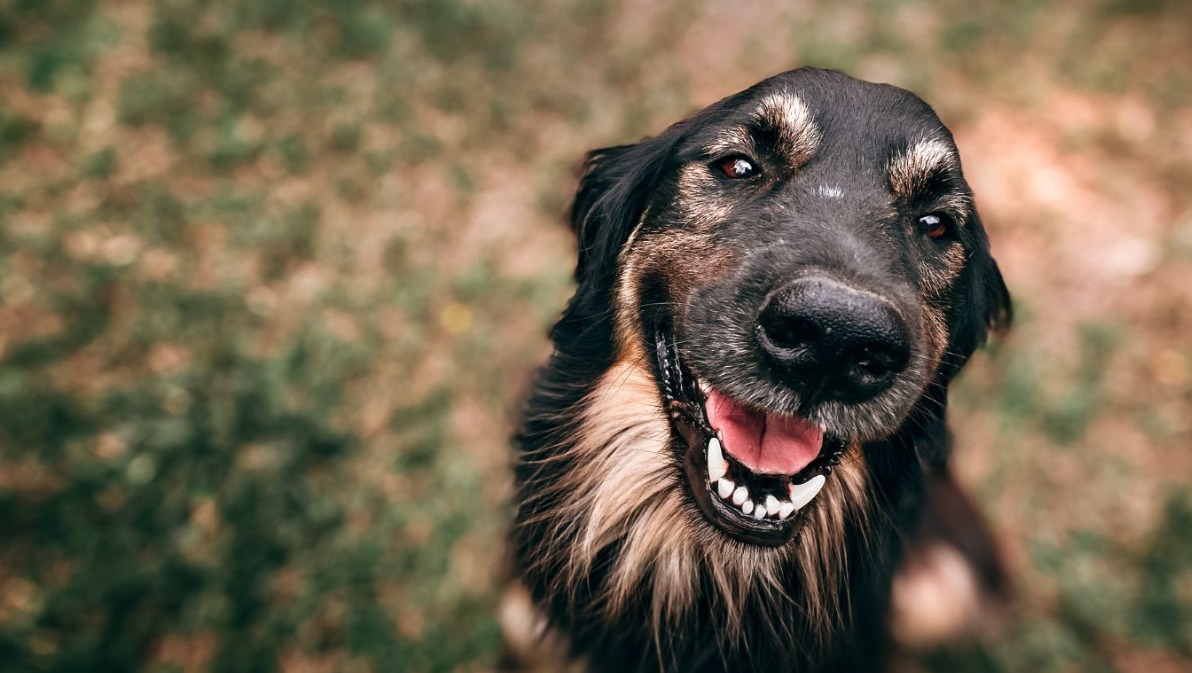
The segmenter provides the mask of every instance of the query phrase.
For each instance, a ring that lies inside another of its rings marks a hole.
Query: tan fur
[[[835,586],[847,571],[841,565],[847,520],[863,531],[868,502],[865,466],[856,447],[828,479],[797,539],[783,548],[768,548],[734,542],[709,526],[686,499],[678,482],[677,458],[670,447],[670,425],[658,401],[657,385],[641,357],[621,362],[609,370],[588,399],[568,456],[576,458],[574,471],[554,487],[567,504],[550,515],[559,537],[574,525],[580,534],[563,573],[557,577],[553,590],[567,593],[584,582],[599,551],[620,539],[623,545],[600,603],[610,618],[619,615],[629,599],[645,593],[652,596],[655,628],[660,630],[692,607],[699,565],[711,569],[730,631],[743,614],[742,598],[759,594],[779,600],[788,594],[782,570],[793,565],[799,570],[794,581],[803,582],[809,602],[793,609],[802,609],[825,636],[845,620]]]
[[[778,134],[777,148],[786,156],[793,166],[801,165],[814,154],[822,138],[821,132],[806,104],[793,92],[777,92],[769,95],[762,99],[756,110],[756,118],[777,130]]]
[[[927,351],[926,355],[930,360],[932,365],[930,369],[934,372],[947,344],[949,336],[943,307],[931,304],[924,303],[921,313],[926,341]]]
[[[677,205],[686,222],[693,228],[707,228],[727,218],[731,212],[734,202],[727,197],[716,197],[715,181],[708,167],[701,164],[688,164],[681,168],[678,187]]]
[[[607,372],[587,400],[571,452],[579,468],[563,488],[584,493],[572,499],[577,516],[585,519],[581,545],[570,555],[571,561],[560,588],[582,581],[600,549],[622,537],[624,544],[604,599],[605,610],[615,616],[638,591],[651,591],[656,629],[683,615],[693,602],[698,565],[711,569],[728,625],[738,624],[744,610],[743,598],[760,592],[777,600],[786,597],[789,589],[782,585],[783,569],[795,564],[809,602],[799,606],[825,637],[845,619],[836,588],[848,569],[841,566],[848,521],[863,532],[868,514],[867,471],[858,446],[851,448],[814,502],[800,536],[786,547],[768,548],[733,541],[711,527],[687,500],[678,481],[681,466],[670,444],[671,431],[651,369],[641,348],[638,284],[648,269],[666,268],[673,296],[680,297],[736,263],[732,253],[713,249],[700,223],[683,233],[669,232],[664,236],[643,236],[635,230],[622,255],[616,302],[620,343],[618,363]],[[708,264],[691,264],[693,257]],[[641,584],[649,576],[651,586]]]
[[[667,295],[681,302],[690,292],[735,267],[733,251],[716,249],[708,232],[727,217],[732,204],[716,197],[706,165],[682,168],[676,205],[688,227],[661,233],[643,230],[639,223],[621,252],[615,298],[617,359],[584,401],[582,411],[567,429],[566,449],[558,458],[571,464],[565,476],[534,495],[558,505],[540,510],[538,521],[548,522],[554,539],[576,541],[560,555],[568,561],[553,575],[549,593],[575,598],[576,587],[586,586],[600,552],[615,544],[619,549],[596,604],[608,619],[617,619],[635,599],[650,596],[654,630],[658,634],[693,610],[702,569],[713,579],[727,641],[737,635],[748,600],[757,599],[801,613],[825,641],[849,619],[840,589],[847,576],[845,541],[852,535],[865,535],[873,515],[867,466],[858,444],[849,448],[806,513],[807,519],[793,541],[774,549],[735,541],[711,526],[683,492],[680,447],[672,447],[672,432],[647,355],[640,320],[640,284],[645,275],[657,272],[669,284]],[[819,144],[821,134],[805,105],[793,93],[769,95],[757,109],[758,118],[780,130],[781,149],[794,164],[807,160]],[[906,189],[953,155],[930,140],[891,162],[891,181]],[[938,362],[948,339],[942,309],[927,302],[923,316],[931,361]],[[732,150],[746,140],[744,132],[721,135],[719,149]],[[943,286],[955,277],[949,270],[928,283]]]
[[[919,265],[921,284],[924,295],[928,300],[945,296],[950,290],[952,285],[963,269],[966,260],[963,246],[957,242],[951,242],[944,254],[945,258],[942,268],[924,264]]]
[[[577,293],[552,361],[527,423],[524,460],[548,463],[542,471],[523,463],[520,500],[518,563],[537,595],[549,596],[550,605],[534,606],[529,592],[517,585],[502,609],[512,648],[534,661],[535,652],[566,653],[568,642],[552,630],[540,610],[547,610],[574,634],[575,644],[609,669],[629,656],[601,656],[624,642],[630,655],[646,654],[640,639],[642,607],[649,611],[660,671],[669,651],[698,667],[707,665],[709,652],[692,639],[714,632],[725,655],[733,648],[747,657],[755,644],[767,660],[794,665],[800,653],[810,661],[837,655],[850,621],[849,606],[877,616],[853,588],[882,601],[848,563],[888,563],[884,550],[897,533],[873,500],[878,488],[859,442],[880,439],[905,423],[914,400],[908,394],[930,395],[948,342],[948,291],[964,268],[964,248],[957,243],[919,265],[919,316],[903,314],[912,330],[913,364],[890,396],[863,407],[829,399],[809,410],[831,435],[857,438],[799,518],[794,538],[776,547],[740,542],[707,518],[689,495],[684,459],[690,450],[671,424],[660,388],[673,395],[672,375],[689,373],[687,367],[668,366],[657,372],[650,357],[655,347],[678,351],[675,363],[713,370],[724,386],[742,405],[791,410],[807,396],[793,389],[740,386],[750,367],[732,361],[730,346],[748,354],[735,332],[755,327],[756,313],[744,302],[720,305],[721,315],[705,316],[717,304],[689,304],[698,289],[726,292],[732,287],[709,285],[741,268],[742,255],[758,254],[756,245],[730,247],[736,228],[712,235],[751,204],[740,195],[761,195],[804,166],[820,148],[824,136],[812,112],[794,91],[771,85],[743,125],[715,131],[702,148],[704,159],[662,169],[654,161],[685,159],[692,137],[681,124],[643,150],[682,148],[682,154],[651,157],[647,177],[668,187],[646,193],[647,182],[622,185],[635,190],[632,207],[648,196],[650,203],[619,251],[611,306],[588,305],[596,296]],[[869,210],[901,214],[942,171],[963,185],[958,157],[945,132],[929,132],[885,165],[889,189]],[[612,319],[613,362],[593,384],[588,366],[568,373],[569,357],[588,355],[585,347],[569,348],[592,333],[605,364],[607,319]],[[765,162],[757,181],[736,183],[730,190],[712,162],[739,153]],[[962,227],[972,198],[962,193],[943,196],[929,207],[952,215]],[[588,218],[595,188],[606,186],[601,179],[580,192],[573,218]],[[923,594],[921,585],[904,587],[897,599],[913,607]],[[794,202],[779,203],[754,215],[778,220]],[[759,293],[771,270],[763,268],[744,290]],[[820,185],[816,191],[824,198],[843,198],[841,186]],[[863,168],[864,174],[844,183],[850,189],[873,178],[873,169]],[[734,320],[743,321],[724,331],[724,341],[703,340]],[[655,300],[670,302],[660,316],[643,302]],[[933,566],[954,581],[947,558]],[[855,636],[873,636],[871,625],[858,623]],[[879,648],[888,644],[854,637],[852,643]],[[605,222],[620,237],[625,221]],[[608,290],[602,265],[598,300]],[[849,149],[844,161],[856,160],[863,149]],[[674,184],[674,202],[660,202]],[[889,568],[877,567],[872,577],[886,577]],[[587,166],[594,171],[603,157],[597,154]],[[729,365],[715,371],[717,354]],[[626,174],[613,171],[607,179],[623,180]],[[711,341],[713,348],[686,353]]]
[[[556,629],[551,628],[546,617],[534,604],[529,592],[521,582],[514,582],[505,591],[498,607],[498,619],[504,638],[505,648],[503,670],[515,670],[521,673],[557,673],[583,670],[583,662],[569,661],[570,648],[566,637]]]
[[[640,347],[643,341],[639,316],[640,303],[639,282],[649,272],[660,272],[667,280],[671,297],[685,296],[691,289],[725,271],[735,262],[736,256],[731,250],[714,247],[708,234],[715,220],[697,220],[698,211],[715,207],[707,204],[701,205],[693,199],[684,215],[691,218],[692,226],[681,231],[643,234],[640,225],[632,233],[619,258],[620,274],[618,278],[615,305],[619,360],[628,361],[641,356]]]
[[[635,231],[622,256],[617,296],[619,357],[585,401],[584,410],[571,432],[572,444],[564,457],[575,459],[567,478],[539,496],[545,498],[559,497],[566,505],[548,514],[560,539],[571,530],[578,532],[576,547],[567,553],[568,563],[552,589],[567,595],[584,582],[599,551],[620,540],[623,546],[600,603],[610,618],[620,614],[629,600],[645,592],[652,597],[652,611],[656,630],[681,617],[692,607],[699,566],[709,568],[722,600],[726,626],[731,630],[742,618],[745,597],[759,594],[779,600],[789,595],[782,570],[795,565],[809,601],[796,608],[805,612],[825,638],[846,619],[835,588],[848,570],[841,565],[847,520],[863,531],[868,509],[867,472],[858,447],[853,447],[814,502],[803,530],[789,546],[775,549],[739,543],[711,528],[685,496],[678,481],[681,467],[671,445],[671,431],[645,351],[637,314],[639,309],[638,286],[643,272],[661,265],[693,274],[687,279],[671,271],[672,282],[692,287],[707,274],[689,258],[732,260],[731,256],[699,254],[709,243],[698,232],[650,238]]]
[[[713,141],[704,147],[704,153],[710,156],[726,155],[737,152],[748,154],[753,154],[756,150],[752,137],[745,128],[735,127],[721,130]]]
[[[928,342],[932,351],[928,356],[937,363],[948,340],[945,312],[937,302],[948,293],[966,263],[964,247],[954,241],[945,251],[943,266],[920,264],[918,268],[924,300],[922,315]],[[892,159],[887,167],[887,173],[891,188],[898,197],[910,199],[925,187],[926,182],[940,171],[959,169],[958,159],[950,145],[939,139],[927,139],[913,144],[906,151]],[[972,205],[969,196],[954,195],[937,204],[938,209],[946,211],[954,217],[957,226],[963,227],[966,223],[962,214],[970,211]]]
[[[887,173],[891,188],[898,195],[909,198],[921,190],[925,182],[941,170],[958,168],[958,160],[950,146],[942,140],[929,139],[919,141],[891,160],[887,168]]]
[[[971,632],[980,620],[984,601],[981,592],[979,580],[975,576],[971,566],[956,548],[944,543],[936,543],[914,550],[896,577],[893,588],[890,624],[894,639],[905,647],[920,648],[952,640],[967,632]]]

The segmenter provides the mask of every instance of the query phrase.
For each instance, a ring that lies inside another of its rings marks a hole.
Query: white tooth
[[[796,510],[801,509],[805,506],[820,492],[826,481],[825,475],[818,475],[805,483],[797,485],[791,484],[790,491],[791,500]]]
[[[728,468],[728,464],[723,455],[720,442],[716,437],[709,438],[707,449],[707,465],[709,480],[714,483],[726,475]]]
[[[756,507],[753,513],[754,518],[760,520],[766,516],[766,512],[764,507],[760,504],[756,506]]]
[[[748,490],[744,485],[736,488],[732,495],[732,503],[739,506],[748,499]]]
[[[766,513],[771,515],[776,513],[779,511],[780,505],[776,497],[772,495],[767,495],[765,501],[765,507]]]
[[[730,480],[722,478],[717,481],[717,492],[721,499],[728,499],[733,493],[736,484]]]
[[[780,520],[784,520],[790,516],[796,509],[793,503],[786,501],[782,501],[780,504],[778,514]]]
[[[747,515],[752,513],[755,508],[754,504],[752,500],[746,500],[741,506],[742,511]]]

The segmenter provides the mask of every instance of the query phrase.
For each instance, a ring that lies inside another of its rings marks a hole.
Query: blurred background
[[[584,151],[638,139],[719,98],[786,68],[810,63],[908,87],[930,101],[954,131],[1021,319],[1010,336],[976,359],[953,394],[958,470],[988,510],[1019,586],[1015,615],[995,637],[906,660],[902,671],[1167,673],[1192,670],[1192,34],[1192,5],[1178,0],[1117,0],[696,2],[689,0],[337,0],[0,0],[0,669],[7,671],[250,672],[487,671],[500,643],[494,616],[510,490],[510,436],[520,398],[548,348],[544,333],[569,294],[574,242],[562,219]]]

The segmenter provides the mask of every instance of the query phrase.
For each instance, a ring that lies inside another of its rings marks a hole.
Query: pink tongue
[[[724,450],[752,471],[760,473],[793,475],[803,469],[817,457],[823,445],[823,432],[817,425],[796,416],[783,416],[750,410],[715,391],[710,391],[705,405],[710,425],[721,433]]]

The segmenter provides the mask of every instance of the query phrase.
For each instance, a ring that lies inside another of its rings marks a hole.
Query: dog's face
[[[926,103],[902,89],[857,81],[838,73],[807,69],[784,73],[714,105],[644,142],[594,153],[575,205],[574,222],[580,236],[579,294],[607,294],[616,310],[617,359],[649,368],[670,427],[674,484],[715,530],[739,542],[764,546],[785,546],[817,505],[817,495],[865,443],[890,437],[918,414],[941,414],[947,383],[992,327],[1009,315],[1009,301],[971,197],[952,136]]]

